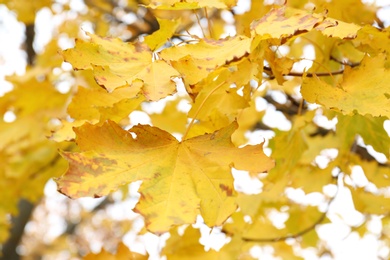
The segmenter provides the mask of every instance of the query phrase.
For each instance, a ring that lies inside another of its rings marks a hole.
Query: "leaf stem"
[[[194,9],[193,13],[195,14],[197,21],[198,24],[202,32],[204,38],[205,36],[206,38],[206,35],[204,31],[202,25],[201,27],[200,19],[198,15]]]
[[[200,112],[200,111],[203,107],[207,99],[217,90],[225,83],[227,82],[225,81],[223,81],[215,87],[209,92],[200,105],[194,115],[190,123],[189,124],[185,133],[183,136],[182,140],[185,140],[189,132],[189,131],[193,125],[197,117]]]
[[[208,25],[208,29],[210,38],[213,38],[213,35],[211,27],[211,20],[210,20],[207,12],[207,8],[205,6],[204,8],[205,16],[207,20]]]

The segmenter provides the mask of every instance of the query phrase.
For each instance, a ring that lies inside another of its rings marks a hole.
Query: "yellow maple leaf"
[[[181,75],[177,71],[165,62],[161,60],[153,60],[152,53],[145,44],[141,44],[123,43],[120,39],[112,38],[105,38],[95,35],[87,33],[91,38],[91,42],[85,42],[80,40],[76,40],[76,45],[73,49],[68,49],[62,52],[65,60],[73,65],[74,69],[93,69],[95,78],[98,84],[104,86],[107,90],[112,91],[117,88],[130,85],[133,86],[141,81],[143,84],[141,91],[148,100],[158,100],[176,92],[176,85],[170,78]]]
[[[343,39],[352,39],[356,37],[358,32],[362,27],[352,23],[348,23],[334,19],[330,18],[327,18],[322,25],[321,25],[316,29],[320,29],[320,27],[325,27],[321,31],[323,34],[329,37],[337,37]],[[326,26],[328,24],[333,25],[337,25],[335,26]]]
[[[353,40],[354,45],[361,51],[371,56],[375,56],[379,54],[386,54],[388,57],[390,53],[390,29],[389,27],[385,29],[381,30],[370,25],[366,25],[360,30],[358,32],[357,38]],[[390,67],[390,61],[386,59],[385,63],[385,67]]]
[[[362,115],[370,114],[373,116],[385,116],[390,118],[390,86],[388,82],[390,82],[390,70],[384,66],[386,59],[386,55],[379,55],[375,57],[366,56],[358,67],[352,68],[346,67],[342,81],[335,87],[316,77],[305,77],[301,89],[302,96],[309,102],[321,104],[328,108],[337,110],[349,115],[353,114],[356,112]]]
[[[185,82],[192,85],[197,83],[210,74],[214,70],[230,61],[240,58],[250,51],[250,38],[241,36],[239,37],[235,37],[217,40],[207,39],[201,39],[197,44],[189,44],[182,46],[176,46],[169,48],[163,50],[160,55],[164,60],[169,60],[174,68],[181,73]]]
[[[70,163],[69,169],[65,175],[56,180],[60,192],[72,198],[77,198],[85,196],[103,196],[125,184],[139,180],[143,180],[140,190],[141,196],[140,200],[135,209],[145,217],[147,227],[150,231],[158,233],[167,231],[171,226],[195,222],[196,215],[201,214],[209,226],[220,225],[236,210],[235,197],[235,191],[233,187],[233,179],[230,171],[230,167],[251,172],[264,172],[273,167],[273,161],[263,153],[262,144],[237,148],[230,142],[231,135],[237,127],[236,123],[213,133],[196,137],[179,142],[170,134],[155,127],[140,125],[134,127],[128,131],[124,130],[114,122],[109,121],[101,126],[87,124],[75,129],[77,137],[76,141],[83,153],[61,153]],[[136,135],[134,139],[131,134]]]
[[[282,39],[282,43],[292,36],[307,32],[315,28],[321,24],[326,18],[324,14],[318,14],[310,13],[306,11],[287,7],[283,5],[283,7],[273,9],[265,15],[260,19],[253,21],[251,25],[252,37],[256,37],[257,41],[269,39]],[[327,25],[322,27],[321,29],[328,28],[326,27],[336,26],[328,21]]]

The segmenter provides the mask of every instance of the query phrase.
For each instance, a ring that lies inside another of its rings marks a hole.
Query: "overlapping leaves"
[[[179,75],[177,71],[162,60],[157,60],[152,57],[152,54],[147,46],[143,44],[124,43],[118,39],[104,38],[91,34],[87,34],[91,37],[91,42],[85,42],[77,39],[75,48],[66,50],[63,53],[64,59],[72,64],[75,69],[93,69],[95,78],[98,83],[103,86],[109,91],[113,91],[117,88],[125,86],[131,86],[139,82],[143,82],[142,91],[143,95],[149,100],[158,100],[174,93],[176,89],[175,84],[172,80],[172,78]]]
[[[38,88],[35,80],[31,85],[32,91],[17,94],[18,98],[7,99],[10,95],[4,96],[7,104],[0,106],[2,114],[9,109],[17,114],[17,120],[12,123],[1,122],[2,141],[0,158],[6,165],[0,172],[6,179],[3,186],[7,197],[31,196],[28,189],[16,194],[5,188],[14,181],[21,188],[23,179],[41,176],[45,181],[51,173],[41,158],[55,159],[57,146],[43,138],[49,119],[60,115],[65,127],[53,134],[52,139],[58,141],[74,139],[73,126],[80,153],[61,152],[71,165],[65,175],[57,180],[61,192],[72,198],[106,195],[123,185],[142,180],[140,201],[134,209],[144,216],[149,230],[158,233],[167,231],[174,225],[193,223],[199,213],[209,226],[224,224],[223,229],[233,239],[220,252],[223,257],[238,258],[244,249],[244,256],[250,248],[243,240],[279,238],[297,234],[317,221],[322,214],[317,208],[293,204],[285,195],[286,187],[301,189],[306,193],[317,192],[331,182],[333,169],[337,166],[348,175],[353,164],[361,165],[368,180],[378,188],[388,187],[388,164],[382,165],[349,155],[359,135],[378,152],[389,155],[389,136],[382,126],[389,115],[389,30],[347,23],[360,20],[350,14],[362,13],[362,21],[373,21],[375,14],[359,1],[341,1],[331,4],[324,1],[315,1],[319,8],[305,12],[302,1],[289,1],[282,7],[272,7],[253,1],[251,11],[236,19],[237,32],[246,34],[220,39],[202,38],[188,34],[177,44],[185,29],[178,18],[184,9],[197,15],[202,11],[211,15],[221,16],[214,8],[227,9],[237,4],[235,0],[191,1],[143,1],[156,15],[160,29],[134,43],[125,43],[115,38],[105,38],[89,33],[90,40],[77,40],[74,48],[63,51],[63,57],[77,70],[91,70],[97,83],[104,88],[81,85],[69,100],[44,82]],[[292,129],[287,132],[274,130],[276,136],[270,144],[278,166],[262,176],[263,189],[260,194],[248,196],[240,194],[237,208],[231,168],[249,171],[253,178],[258,178],[257,173],[270,170],[274,163],[262,153],[262,145],[235,147],[230,140],[234,131],[236,135],[234,143],[245,144],[245,134],[254,129],[265,112],[257,110],[256,100],[270,89],[284,90],[290,96],[287,102],[294,102],[295,89],[302,83],[301,92],[305,100],[322,106],[323,111],[336,110],[338,121],[336,129],[324,131],[314,124],[315,112],[304,112],[305,101],[300,100],[299,115],[285,114],[292,123]],[[177,78],[183,80],[189,97],[181,100],[192,104],[188,113],[175,113],[181,98],[167,105],[160,116],[151,117],[154,124],[172,132],[185,133],[184,141],[179,142],[171,134],[156,127],[138,125],[126,131],[120,127],[128,123],[127,116],[144,101],[157,101],[175,93]],[[182,238],[171,229],[172,237],[163,253],[170,257],[180,259],[188,254],[195,244],[196,257],[218,257],[215,251],[205,253],[198,241],[200,233],[189,227]],[[350,188],[356,209],[367,214],[389,214],[389,207],[384,206],[388,201],[381,192],[371,193],[361,188]],[[313,47],[315,51],[314,65],[308,71],[294,72],[294,66],[303,57],[305,46]],[[339,155],[324,168],[317,166],[317,156],[326,148],[336,148]],[[289,216],[284,228],[276,228],[269,216],[269,210],[283,209]],[[289,259],[293,253],[291,247],[282,242],[273,244],[276,254]],[[301,246],[316,246],[317,238],[313,230],[303,236]],[[199,20],[199,27],[206,20],[209,32],[202,35],[220,35],[222,26],[213,34],[214,18]],[[48,55],[37,61],[40,66],[59,66],[59,61],[47,62]],[[15,212],[16,199],[3,201],[7,211]],[[263,76],[277,79],[267,87],[261,86]],[[108,13],[112,5],[100,1],[97,7]],[[286,75],[304,76],[291,81]],[[291,51],[282,55],[282,45]],[[169,16],[171,10],[176,10],[175,18]],[[347,3],[355,8],[346,12]],[[57,45],[54,41],[49,47],[54,50]],[[247,223],[244,218],[249,216],[252,223]],[[223,224],[230,215],[232,221]],[[100,257],[110,257],[104,251]],[[120,255],[132,254],[121,250]],[[41,175],[32,172],[42,169]],[[37,96],[31,103],[30,96]]]

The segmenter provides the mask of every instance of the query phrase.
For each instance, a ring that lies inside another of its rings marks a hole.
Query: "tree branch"
[[[33,23],[31,24],[26,24],[25,39],[25,45],[27,57],[27,61],[28,65],[33,65],[34,61],[35,61],[36,53],[33,47],[33,43],[35,38],[35,24]]]
[[[2,259],[13,260],[20,260],[20,255],[18,254],[16,249],[19,244],[22,237],[24,233],[24,228],[29,220],[34,208],[34,204],[25,199],[20,199],[18,206],[19,215],[11,218],[12,226],[10,232],[10,236],[3,246],[2,251]]]

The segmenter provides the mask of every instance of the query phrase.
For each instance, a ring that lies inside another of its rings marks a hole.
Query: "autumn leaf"
[[[218,252],[212,249],[206,252],[204,246],[199,243],[199,240],[201,236],[200,230],[190,226],[186,228],[186,230],[182,236],[179,235],[176,229],[171,230],[170,234],[170,238],[167,240],[167,244],[164,248],[162,254],[166,256],[168,260],[169,259],[176,260],[185,259],[189,259],[193,260],[198,259],[218,259]]]
[[[256,37],[257,41],[269,39],[282,39],[282,43],[286,41],[290,37],[309,31],[318,26],[325,20],[325,16],[322,14],[317,14],[311,13],[301,10],[288,7],[284,6],[282,7],[273,9],[261,18],[252,22],[251,26],[252,34],[252,38]],[[325,27],[335,26],[335,24],[328,23]]]
[[[353,39],[357,37],[357,34],[361,27],[357,25],[352,23],[348,23],[334,19],[330,18],[327,18],[324,23],[325,24],[329,23],[336,26],[324,26],[327,27],[320,31],[325,35],[329,37],[336,37],[344,39]]]
[[[348,187],[351,193],[354,204],[356,209],[362,213],[368,214],[385,215],[389,214],[390,210],[390,199],[386,196],[379,194],[374,194],[365,190],[360,188],[356,188]]]
[[[377,55],[384,54],[388,57],[390,54],[390,32],[389,28],[381,30],[370,25],[365,25],[362,29],[358,31],[357,37],[353,41],[354,46],[359,50],[366,53],[372,57]],[[390,62],[387,58],[385,61],[385,68],[390,68]]]
[[[154,51],[164,45],[167,41],[167,40],[171,38],[180,24],[180,19],[175,20],[161,19],[157,18],[160,27],[159,30],[150,35],[145,37],[145,42],[149,47],[150,49]]]
[[[112,121],[108,121],[100,127],[88,124],[75,129],[77,137],[76,141],[83,153],[61,153],[70,163],[69,169],[64,176],[56,180],[60,192],[72,198],[91,196],[98,197],[106,195],[122,185],[139,180],[143,180],[140,190],[141,198],[135,209],[145,217],[148,229],[158,233],[166,231],[173,225],[177,225],[194,222],[197,215],[201,214],[208,226],[221,225],[236,208],[232,176],[230,172],[230,167],[251,172],[264,172],[273,167],[273,161],[264,155],[261,144],[239,148],[234,147],[230,140],[231,135],[237,127],[236,123],[213,133],[196,137],[179,142],[170,134],[155,127],[138,125],[127,132]]]
[[[200,120],[204,120],[207,121],[209,117],[213,114],[215,110],[220,114],[226,116],[236,116],[239,109],[243,109],[249,106],[248,101],[237,93],[237,88],[232,87],[226,80],[231,74],[230,70],[225,70],[219,71],[218,75],[218,79],[213,81],[206,81],[200,92],[198,94],[192,107],[188,113],[188,117],[195,117]]]
[[[197,83],[207,76],[211,72],[230,61],[240,58],[249,52],[251,40],[247,37],[241,36],[239,37],[231,37],[217,40],[209,39],[200,39],[196,44],[189,44],[182,46],[175,46],[163,50],[160,55],[162,59],[170,61],[173,67],[180,72],[184,80],[188,84],[193,84]]]
[[[138,91],[132,91],[136,88],[119,88],[109,93],[105,90],[101,88],[95,88],[87,89],[79,86],[77,93],[73,97],[71,102],[68,107],[68,113],[73,119],[80,120],[97,120],[104,122],[107,118],[117,122],[127,116],[140,105],[144,98],[137,95]]]
[[[373,116],[384,116],[390,118],[390,86],[388,83],[390,79],[389,69],[384,66],[386,58],[383,54],[375,57],[370,57],[366,56],[358,67],[352,68],[346,67],[343,79],[336,86],[332,86],[317,77],[305,77],[301,88],[301,92],[303,96],[308,102],[321,104],[330,109],[336,110],[348,115],[356,113],[363,115],[369,114]]]
[[[74,69],[93,69],[96,81],[110,92],[120,87],[138,85],[139,81],[143,83],[142,90],[143,95],[149,100],[158,100],[174,93],[176,89],[175,83],[172,80],[173,77],[180,76],[178,72],[164,61],[160,60],[156,60],[152,58],[152,53],[145,44],[139,44],[125,43],[118,39],[112,38],[105,38],[87,33],[91,38],[91,42],[85,42],[81,40],[76,40],[76,47],[63,51],[63,56],[65,60],[73,65]]]

